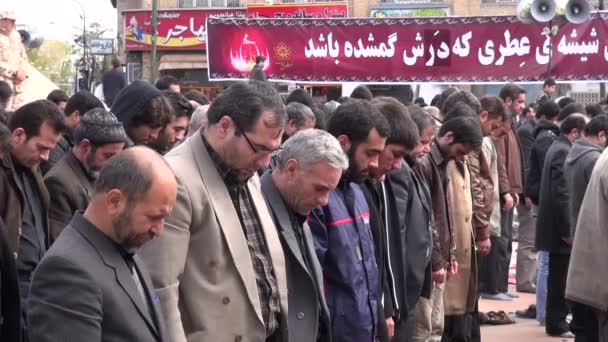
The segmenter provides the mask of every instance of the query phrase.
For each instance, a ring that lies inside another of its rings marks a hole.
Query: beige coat
[[[139,253],[146,263],[159,298],[171,341],[176,342],[265,342],[266,330],[263,322],[255,274],[243,230],[227,189],[213,162],[206,150],[199,132],[164,156],[178,178],[178,196],[173,212],[166,220],[165,229],[161,237],[153,241]],[[287,341],[287,294],[285,260],[277,232],[260,190],[259,178],[255,176],[248,182],[248,188],[264,230],[279,290],[281,309],[281,341]]]
[[[498,184],[497,154],[493,137],[486,137],[483,139],[482,152],[484,153],[485,157],[489,164],[490,171],[492,178],[493,184]],[[500,225],[501,219],[500,195],[498,186],[494,186],[493,191],[494,195],[493,200],[493,208],[490,220],[490,235],[500,237],[501,235],[501,229]]]
[[[606,258],[606,250],[608,243],[608,149],[606,149],[597,161],[590,179],[580,210],[571,255],[566,290],[566,298],[596,308],[605,312],[608,311],[608,262]]]
[[[448,187],[448,197],[453,206],[450,211],[450,215],[453,225],[456,248],[456,259],[458,263],[458,273],[447,280],[444,293],[444,309],[445,315],[461,315],[473,311],[477,298],[477,263],[474,243],[475,239],[472,222],[473,210],[473,204],[470,174],[466,163],[451,160],[447,168],[452,180]]]

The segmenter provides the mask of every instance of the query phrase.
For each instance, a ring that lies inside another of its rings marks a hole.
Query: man
[[[90,202],[85,211],[79,211],[42,260],[33,277],[28,314],[31,324],[29,335],[31,341],[68,341],[76,336],[84,341],[170,341],[166,335],[163,318],[148,275],[142,262],[136,254],[140,248],[163,233],[163,220],[171,213],[176,197],[176,180],[169,167],[155,151],[142,147],[137,147],[123,152],[110,160],[100,173]]]
[[[117,121],[116,116],[102,108],[96,108],[84,113],[78,125],[73,132],[74,146],[45,177],[44,181],[50,195],[52,206],[49,213],[49,219],[51,239],[55,240],[63,229],[69,224],[74,212],[85,210],[93,193],[94,183],[101,169],[111,157],[119,153],[124,147],[127,138],[121,123]]]
[[[325,298],[322,270],[315,253],[313,237],[306,220],[312,209],[319,205],[326,205],[331,191],[335,189],[342,174],[348,167],[348,160],[336,139],[328,133],[320,130],[306,130],[296,134],[282,145],[282,150],[277,156],[277,166],[271,171],[267,171],[261,179],[261,188],[278,230],[285,255],[289,293],[289,314],[288,321],[290,342],[302,342],[331,341],[331,328],[329,312]]]
[[[416,320],[431,323],[423,326],[418,326],[414,337],[414,341],[425,341],[429,339],[440,339],[443,334],[444,317],[443,306],[444,285],[447,277],[455,276],[458,272],[458,261],[456,260],[455,229],[450,218],[452,214],[453,198],[447,186],[456,174],[450,172],[449,162],[456,161],[462,162],[471,151],[479,149],[482,143],[482,134],[478,119],[470,116],[460,116],[443,122],[429,154],[423,157],[417,167],[428,185],[432,200],[433,216],[433,228],[432,276],[435,287],[430,299],[430,308],[418,312],[427,316]],[[461,186],[467,186],[468,170],[459,166],[458,171]],[[469,294],[463,294],[464,299],[468,302]],[[465,307],[461,307],[462,315]],[[466,196],[466,190],[461,194]],[[467,205],[471,205],[472,198]],[[433,316],[440,319],[433,320]],[[457,313],[453,310],[452,315]],[[463,298],[453,298],[459,300]]]
[[[156,81],[155,86],[158,90],[163,91],[167,90],[172,91],[176,93],[181,93],[180,84],[178,80],[175,77],[171,76],[166,76],[162,77]]]
[[[526,91],[519,86],[512,83],[507,83],[500,91],[499,96],[503,101],[512,122],[506,124],[504,137],[496,141],[496,145],[499,177],[499,189],[503,210],[501,214],[501,240],[507,247],[507,252],[500,256],[500,269],[498,274],[499,282],[498,291],[512,297],[518,296],[508,292],[508,287],[509,267],[511,258],[512,246],[514,209],[519,203],[520,194],[524,193],[524,165],[523,156],[519,139],[516,133],[516,125],[519,114],[525,105]]]
[[[608,341],[608,322],[607,318],[608,306],[607,279],[605,251],[608,240],[608,234],[605,223],[608,219],[608,204],[606,194],[608,190],[606,179],[606,173],[608,169],[608,153],[605,149],[597,161],[592,173],[580,208],[568,271],[565,294],[568,299],[594,309],[597,318],[598,334],[596,341]],[[590,335],[588,341],[593,341]]]
[[[308,107],[300,103],[293,102],[286,105],[286,111],[288,116],[288,120],[283,137],[284,141],[299,131],[315,127],[316,122],[316,118],[312,110]]]
[[[209,101],[205,95],[200,91],[198,90],[192,89],[184,93],[184,95],[196,109],[199,106],[209,105]]]
[[[3,341],[13,341],[17,342],[21,341],[21,324],[20,326],[21,310],[19,296],[18,278],[16,268],[14,254],[11,252],[8,241],[7,228],[0,217],[0,339]],[[10,143],[11,133],[4,123],[0,123],[0,161],[10,150]]]
[[[51,151],[66,128],[63,115],[55,104],[47,100],[39,100],[20,107],[11,117],[8,126],[11,131],[10,153],[6,153],[1,161],[0,178],[0,217],[6,224],[9,249],[16,261],[20,290],[22,311],[25,312],[31,277],[40,260],[48,248],[50,243],[49,224],[48,226],[49,195],[44,183],[38,166],[42,160],[47,160]],[[28,329],[25,320],[22,329]]]
[[[121,69],[121,62],[116,58],[112,58],[112,70],[108,71],[103,75],[102,79],[103,93],[104,99],[108,107],[112,107],[114,101],[116,97],[119,93],[126,85],[126,78],[125,74]]]
[[[543,104],[551,101],[552,97],[556,90],[556,83],[555,79],[550,77],[545,80],[543,86],[543,91],[539,96],[536,101],[535,107],[538,108]]]
[[[535,137],[544,136],[549,133],[548,137],[538,141],[553,141],[551,132],[559,130],[553,123],[559,112],[559,106],[553,101],[548,101],[538,107],[534,118],[526,119],[516,130],[521,143],[524,158],[525,186],[525,192],[536,182],[540,185],[540,171],[545,153],[549,146],[542,153],[542,162],[537,149],[535,142]],[[526,193],[524,201],[520,201],[517,207],[519,224],[519,230],[518,249],[516,267],[516,291],[521,292],[536,293],[537,265],[537,254],[534,248],[534,243],[536,227],[536,209],[533,209],[534,202]],[[533,167],[535,171],[531,173]]]
[[[157,139],[150,142],[149,146],[161,154],[165,154],[175,146],[180,143],[185,139],[187,130],[190,123],[190,118],[193,113],[193,108],[189,101],[181,94],[167,90],[162,93],[169,101],[175,114],[175,115],[172,121],[162,128]]]
[[[159,137],[160,132],[162,128],[173,120],[174,114],[170,103],[160,90],[156,89],[145,81],[138,80],[133,82],[119,93],[116,98],[111,110],[122,123],[129,139],[127,147],[135,145],[148,145]]]
[[[363,85],[359,85],[352,91],[350,97],[354,99],[359,99],[369,101],[373,98],[373,95],[371,91],[367,86]]]
[[[257,56],[255,62],[255,64],[252,69],[250,73],[250,79],[252,80],[263,81],[263,82],[267,81],[267,77],[264,70],[266,58],[263,56]]]
[[[92,94],[86,90],[82,90],[73,95],[69,100],[64,111],[66,117],[65,121],[68,128],[50,154],[48,161],[43,162],[40,166],[43,174],[44,175],[52,169],[74,145],[73,132],[80,120],[82,115],[92,109],[97,108],[104,108],[103,103]]]
[[[21,40],[21,36],[15,28],[16,15],[14,11],[6,9],[0,10],[0,80],[7,82],[10,86],[12,90],[12,95],[8,101],[6,107],[9,110],[13,111],[20,107],[22,100],[20,95],[22,91],[21,86],[27,77],[26,70],[28,63],[28,59],[27,54]]]
[[[209,125],[165,156],[178,178],[178,199],[173,212],[166,222],[164,235],[144,250],[144,259],[149,267],[168,325],[170,339],[177,342],[192,341],[287,341],[287,297],[285,261],[277,232],[260,191],[258,178],[254,175],[258,169],[268,167],[271,154],[279,148],[286,119],[285,111],[279,96],[268,84],[264,93],[245,83],[238,83],[223,91],[210,106],[208,113]],[[243,97],[253,100],[244,102]]]
[[[192,115],[190,122],[190,126],[188,130],[187,137],[188,138],[194,135],[200,131],[198,130],[204,129],[207,125],[208,122],[207,113],[209,105],[202,105],[196,109]]]
[[[386,139],[391,131],[383,115],[366,101],[353,99],[340,106],[328,122],[328,132],[338,139],[343,150],[349,157],[350,166],[340,179],[338,187],[330,193],[328,204],[313,211],[310,216],[310,227],[315,239],[316,254],[322,267],[325,281],[325,289],[332,321],[332,341],[337,342],[372,342],[377,334],[377,320],[378,314],[380,282],[374,247],[374,241],[370,227],[370,211],[360,185],[370,174],[370,168],[377,166],[380,153],[384,150]]]
[[[391,172],[387,175],[385,183],[392,188],[395,194],[396,205],[401,208],[399,212],[405,219],[405,258],[403,267],[405,271],[404,279],[397,281],[397,286],[402,289],[402,295],[406,300],[406,310],[401,310],[402,321],[406,324],[396,324],[394,341],[412,341],[416,326],[430,324],[430,316],[428,321],[417,321],[416,312],[428,308],[432,289],[431,270],[432,233],[431,228],[431,219],[432,211],[430,194],[426,183],[415,167],[419,159],[430,152],[430,145],[434,138],[436,127],[434,118],[418,106],[409,106],[408,110],[412,119],[417,127],[419,135],[419,141],[415,148],[407,153],[400,169]],[[427,317],[422,314],[417,317]]]
[[[580,210],[593,169],[603,150],[606,145],[606,136],[608,133],[608,116],[604,115],[599,115],[590,120],[584,131],[584,137],[575,141],[566,158],[564,166],[564,174],[570,198],[569,200],[571,236],[575,239],[576,233],[576,229]],[[598,327],[594,307],[587,304],[573,301],[571,307],[574,317],[580,318],[577,321],[573,320],[570,326],[577,340],[586,341],[598,341]]]
[[[5,111],[8,109],[9,99],[10,101],[13,94],[13,90],[11,85],[5,81],[0,79],[0,110]]]
[[[395,98],[387,97],[378,97],[371,101],[372,108],[377,109],[385,118],[391,128],[384,149],[378,158],[378,164],[370,166],[370,176],[361,187],[370,209],[370,225],[375,243],[376,261],[378,267],[380,283],[379,292],[383,301],[378,316],[378,336],[381,341],[389,341],[395,334],[396,330],[404,330],[406,324],[408,309],[405,286],[407,272],[405,267],[406,259],[405,232],[402,228],[405,224],[405,217],[398,205],[395,190],[385,180],[389,172],[401,168],[403,157],[417,146],[419,138],[418,129],[409,116],[408,109]]]
[[[48,100],[54,103],[59,107],[61,111],[65,111],[69,97],[63,90],[59,89],[55,89],[48,94],[47,99]]]
[[[549,270],[547,282],[546,333],[551,336],[568,337],[573,337],[566,320],[569,310],[565,300],[565,291],[570,251],[572,240],[570,229],[569,202],[570,198],[564,174],[564,164],[572,143],[580,137],[588,120],[583,114],[572,114],[560,124],[560,135],[550,147],[546,156],[541,183],[539,212],[537,221],[536,242],[536,249],[549,252]]]

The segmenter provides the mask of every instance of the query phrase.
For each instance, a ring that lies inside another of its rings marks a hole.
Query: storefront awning
[[[197,54],[165,54],[160,57],[159,70],[188,69],[207,69],[207,58],[206,53],[201,53]]]

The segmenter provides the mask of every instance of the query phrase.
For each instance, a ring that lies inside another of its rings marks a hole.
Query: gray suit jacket
[[[289,310],[288,322],[289,328],[289,342],[316,342],[318,336],[320,341],[331,341],[329,312],[324,294],[322,270],[316,255],[311,231],[306,223],[301,227],[294,228],[286,204],[272,180],[271,171],[267,171],[261,178],[261,188],[281,238],[286,261]],[[294,229],[303,229],[305,250],[301,249]],[[320,319],[324,326],[324,331],[319,331],[319,325]],[[309,267],[305,264],[303,252],[309,262]]]
[[[94,181],[86,175],[85,171],[82,165],[71,150],[45,175],[44,181],[49,193],[52,205],[49,209],[49,221],[51,237],[51,241],[54,241],[69,222],[76,211],[85,210],[93,193]]]
[[[147,264],[158,295],[172,342],[241,342],[266,342],[266,333],[256,281],[256,277],[244,232],[226,186],[202,141],[201,133],[198,132],[164,156],[178,179],[178,193],[174,209],[165,222],[165,230],[161,237],[146,245],[140,254]],[[260,190],[259,179],[256,175],[246,184],[263,228],[279,291],[281,308],[279,341],[287,341],[287,289],[284,256],[276,229]]]
[[[30,340],[38,342],[89,341],[120,342],[143,341],[168,342],[160,309],[154,297],[149,277],[138,256],[134,257],[136,267],[139,271],[142,286],[148,301],[147,305],[143,299],[125,261],[113,241],[78,213],[46,254],[34,273],[28,304],[29,334]]]

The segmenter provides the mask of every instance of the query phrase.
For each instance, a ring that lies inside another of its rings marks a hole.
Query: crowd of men
[[[86,90],[69,97],[60,91],[2,114],[0,126],[0,266],[1,292],[0,341],[231,341],[332,342],[481,341],[480,324],[489,319],[478,311],[479,298],[512,301],[508,282],[515,220],[518,224],[517,291],[537,294],[535,314],[550,336],[575,337],[583,341],[605,341],[608,337],[608,292],[605,288],[603,251],[608,235],[602,228],[608,207],[606,178],[608,118],[597,105],[590,109],[566,97],[557,102],[551,97],[554,81],[545,82],[545,93],[532,108],[525,107],[526,90],[514,84],[505,84],[497,96],[475,97],[472,93],[449,87],[427,104],[405,104],[392,97],[375,96],[363,85],[338,101],[318,104],[304,88],[281,97],[269,82],[253,80],[232,85],[210,103],[199,91],[182,94],[177,80],[167,76],[154,85],[141,80],[124,85],[102,101]]]

